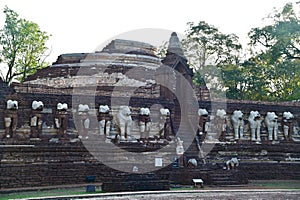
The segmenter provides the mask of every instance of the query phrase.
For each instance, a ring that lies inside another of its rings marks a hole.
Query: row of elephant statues
[[[246,125],[245,122],[249,122],[247,124],[250,130],[250,141],[261,142],[261,129],[263,122],[267,130],[267,137],[269,141],[274,141],[278,140],[279,128],[279,123],[281,123],[283,131],[283,134],[286,140],[292,141],[292,138],[294,130],[294,115],[290,112],[283,112],[282,116],[282,120],[280,122],[278,115],[274,112],[267,112],[264,117],[257,111],[251,111],[248,116],[248,118],[245,118],[244,113],[240,110],[235,110],[229,117],[224,109],[218,109],[214,117],[214,123],[212,123],[217,125],[215,126],[220,126],[220,128],[225,135],[225,128],[228,124],[228,121],[230,121],[232,126],[235,140],[240,140],[244,138],[245,128]],[[205,132],[205,127],[206,129],[205,123],[207,122],[208,114],[207,109],[199,109],[198,113],[200,117],[199,120],[199,126],[200,133]]]
[[[113,117],[110,109],[108,105],[100,105],[97,113],[98,123],[98,127],[100,135],[109,135],[110,133],[113,122],[116,122],[120,139],[125,139],[126,141],[131,132],[133,123],[131,110],[130,110],[129,106],[120,106],[118,109],[117,114]],[[5,133],[4,138],[10,138],[16,135],[18,120],[18,101],[14,100],[7,100],[7,108],[4,114],[4,119]],[[30,125],[31,133],[30,137],[40,137],[42,133],[43,113],[44,105],[42,101],[33,101],[31,107],[32,109],[30,119]],[[88,133],[90,129],[91,121],[89,114],[90,109],[87,104],[79,104],[77,110],[77,116],[75,120],[80,137],[87,137]],[[56,129],[58,129],[58,136],[63,137],[66,135],[68,118],[68,105],[65,103],[58,103],[56,106],[56,110],[54,118],[54,124]],[[142,141],[148,139],[151,128],[152,121],[150,115],[150,108],[140,108],[138,123],[140,134],[140,138]],[[171,117],[169,109],[165,108],[160,108],[158,128],[159,127],[159,138],[169,139],[170,135],[173,134],[171,130]]]
[[[132,114],[131,110],[129,106],[119,106],[117,113],[113,116],[110,112],[110,109],[108,105],[100,105],[98,112],[99,131],[100,135],[109,135],[113,122],[115,122],[118,128],[119,139],[123,140],[127,140],[131,133],[132,128],[133,124]],[[175,135],[171,130],[171,117],[170,110],[166,108],[161,108],[159,111],[158,134],[159,138],[170,139],[171,134]],[[140,141],[148,140],[152,125],[152,122],[149,108],[140,108],[138,116],[138,123],[140,135]],[[78,109],[79,123],[79,131],[81,131],[83,136],[86,136],[90,125],[90,120],[88,116],[89,109],[88,105],[79,104]],[[113,120],[114,117],[116,118]]]
[[[7,103],[6,111],[4,113],[4,121],[5,133],[3,137],[4,138],[11,138],[16,136],[18,121],[18,101],[14,100],[8,100]],[[43,123],[43,114],[42,112],[44,108],[44,105],[42,101],[33,101],[32,104],[31,109],[32,107],[29,124],[30,126],[30,137],[32,138],[36,138],[40,137],[42,133]],[[54,122],[55,126],[58,130],[58,134],[63,136],[66,132],[67,128],[67,123],[68,119],[67,115],[68,115],[67,111],[68,107],[67,104],[58,103],[57,106],[57,111],[55,114]]]
[[[240,110],[235,110],[229,117],[224,109],[218,109],[214,116],[210,116],[207,110],[201,107],[198,111],[199,118],[198,129],[198,134],[205,139],[208,131],[207,125],[209,116],[212,119],[210,123],[214,128],[216,130],[221,132],[221,138],[225,138],[228,121],[232,124],[235,140],[239,140],[244,138],[245,119],[243,112]],[[97,113],[98,123],[98,127],[100,135],[109,135],[113,123],[115,122],[118,128],[119,137],[121,138],[127,139],[131,132],[133,121],[131,117],[132,113],[129,106],[119,106],[117,113],[113,116],[108,105],[100,105]],[[261,130],[263,121],[267,129],[268,140],[273,141],[278,140],[278,123],[279,125],[278,116],[273,112],[267,112],[264,119],[258,111],[251,111],[248,118],[246,119],[249,123],[250,133],[252,141],[261,142]],[[4,137],[9,138],[16,134],[18,116],[17,112],[18,108],[18,101],[14,100],[7,100],[7,110],[4,114],[5,133]],[[31,137],[39,137],[42,133],[42,112],[44,105],[42,101],[32,101],[32,110],[30,118]],[[172,122],[170,110],[166,108],[162,108],[159,110],[158,133],[159,137],[167,139],[172,135],[175,135]],[[68,114],[68,105],[65,103],[58,103],[56,106],[56,112],[54,118],[54,122],[55,126],[58,130],[58,134],[61,136],[65,135],[67,130]],[[77,110],[77,128],[81,135],[86,137],[91,125],[89,114],[90,109],[88,105],[84,104],[79,104]],[[139,108],[138,121],[140,136],[141,141],[149,138],[152,122],[149,108]],[[292,140],[294,115],[290,112],[284,112],[281,123],[283,128],[283,133],[287,140]]]

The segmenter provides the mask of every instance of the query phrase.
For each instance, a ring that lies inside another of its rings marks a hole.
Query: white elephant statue
[[[30,122],[31,130],[31,137],[40,137],[40,136],[42,133],[43,115],[41,112],[43,110],[44,106],[43,102],[41,101],[33,101],[32,104],[32,113]]]
[[[285,135],[286,140],[290,141],[292,140],[293,128],[293,123],[294,115],[290,112],[284,112],[283,115],[282,126],[283,124],[284,137]]]
[[[140,137],[142,140],[147,139],[149,138],[149,134],[151,127],[151,126],[150,109],[148,108],[140,108],[139,119],[140,136]]]
[[[207,116],[208,115],[208,111],[205,109],[200,108],[198,111],[198,115],[201,116]]]
[[[270,141],[274,140],[278,140],[278,116],[274,113],[276,112],[267,112],[267,114],[265,118],[265,122],[268,132],[268,138]]]
[[[231,116],[231,119],[234,131],[234,139],[237,140],[242,139],[244,136],[244,122],[243,118],[244,116],[242,112],[243,111],[237,110],[235,110]]]
[[[197,166],[198,164],[196,159],[194,158],[192,158],[188,160],[188,166],[198,167]]]
[[[202,142],[205,140],[205,139],[207,135],[208,125],[207,127],[208,115],[208,111],[205,109],[202,108],[198,109],[198,114],[199,118],[198,125],[198,135],[201,143]]]
[[[87,113],[83,113],[82,115],[83,125],[84,129],[89,129],[90,127],[90,119],[88,117]]]
[[[229,160],[225,162],[225,168],[228,170],[237,168],[239,165],[239,160],[235,157],[233,158],[232,158]]]
[[[117,114],[116,120],[117,122],[118,127],[119,125],[121,140],[124,136],[127,141],[128,137],[130,134],[132,126],[132,122],[131,113],[129,106],[120,106],[119,110]]]
[[[10,110],[17,110],[18,108],[18,101],[14,100],[8,100],[7,103],[7,109]]]
[[[44,107],[44,105],[42,101],[33,101],[32,104],[32,109],[35,110],[42,110]]]
[[[60,111],[66,111],[68,108],[68,104],[66,103],[58,103],[57,106],[57,110]]]
[[[111,110],[110,109],[108,105],[100,105],[99,108],[99,112],[102,113],[107,113]]]
[[[111,115],[109,114],[110,110],[109,106],[107,105],[100,105],[99,108],[99,125],[100,135],[109,135],[110,131],[111,123]]]
[[[78,112],[88,112],[89,110],[89,106],[86,104],[79,104],[78,108]]]
[[[223,109],[218,109],[216,113],[216,116],[222,119],[226,119],[226,111]]]
[[[170,113],[169,109],[165,109],[161,108],[160,110],[160,114],[163,116],[169,116],[170,114]]]
[[[78,107],[79,123],[79,130],[80,136],[78,137],[88,139],[88,131],[90,127],[89,111],[89,106],[86,104],[79,104]]]
[[[4,117],[5,135],[2,137],[6,138],[10,138],[15,136],[16,134],[18,119],[18,111],[17,113],[18,107],[18,101],[14,100],[8,100],[7,103],[7,111],[4,112]]]
[[[161,138],[162,137],[166,139],[168,139],[170,134],[170,132],[169,134],[171,126],[170,121],[170,113],[169,109],[167,109],[162,108],[161,107],[160,112],[159,131],[160,129],[159,133]]]
[[[248,119],[250,126],[251,136],[251,140],[253,141],[260,142],[261,140],[260,132],[261,130],[261,125],[262,121],[260,113],[257,111],[251,111]]]
[[[65,136],[65,134],[67,130],[67,126],[68,116],[67,118],[68,112],[67,114],[68,104],[66,103],[58,103],[57,106],[57,110],[55,118],[55,123],[57,130],[58,128],[58,133],[59,137]]]
[[[225,110],[223,109],[218,109],[216,113],[216,118],[213,120],[215,121],[214,126],[217,133],[221,133],[220,134],[219,140],[222,141],[226,141],[226,134],[227,118],[227,114]]]

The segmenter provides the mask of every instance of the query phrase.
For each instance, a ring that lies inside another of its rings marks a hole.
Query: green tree
[[[197,25],[192,22],[187,23],[189,27],[186,31],[186,39],[183,40],[182,43],[185,50],[185,55],[189,60],[191,67],[197,70],[202,70],[205,66],[210,65],[214,65],[218,66],[226,64],[239,63],[240,51],[242,48],[238,41],[238,37],[234,34],[224,34],[219,31],[215,26],[210,25],[203,21],[200,21]]]
[[[190,22],[188,24],[188,28],[186,31],[186,38],[182,42],[182,46],[184,47],[185,53],[191,67],[195,70],[194,79],[194,83],[196,86],[203,85],[207,86],[211,92],[213,91],[215,95],[223,94],[226,88],[228,95],[232,98],[239,98],[237,87],[242,84],[237,84],[240,78],[239,68],[235,67],[239,64],[242,47],[238,40],[238,37],[234,34],[225,34],[220,32],[217,28],[202,21],[197,24]]]
[[[19,17],[17,13],[5,6],[4,11],[6,17],[4,27],[0,31],[0,48],[1,46],[0,59],[1,63],[5,64],[7,68],[7,73],[3,76],[3,80],[9,84],[15,78],[22,82],[26,79],[27,76],[35,73],[39,69],[43,68],[47,66],[45,59],[48,55],[46,53],[48,49],[46,46],[49,36],[46,32],[40,30],[39,26],[35,23],[26,20]]]
[[[265,95],[264,98],[271,101],[278,101],[300,99],[300,92],[299,90],[300,84],[300,23],[299,16],[295,13],[294,8],[292,3],[287,3],[282,9],[281,11],[277,11],[270,16],[271,24],[260,28],[253,28],[249,33],[250,40],[250,45],[252,49],[252,59],[251,57],[253,67],[260,68],[264,68],[264,74],[263,72],[264,79],[263,83],[265,84],[261,89],[265,90],[264,92],[260,91],[255,92],[260,92]],[[252,85],[248,90],[256,90],[256,86]],[[253,72],[250,76],[256,76]]]
[[[226,89],[226,97],[232,99],[244,99],[245,95],[245,82],[244,71],[244,67],[242,66],[231,64],[229,65],[224,65],[221,70],[222,75],[222,79],[224,83],[224,85]]]

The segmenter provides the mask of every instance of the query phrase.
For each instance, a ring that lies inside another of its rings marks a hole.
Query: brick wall
[[[114,181],[121,183],[129,180],[137,182],[141,181],[140,176],[132,176],[128,173],[118,171],[107,166],[96,160],[85,148],[81,143],[62,143],[58,144],[38,143],[25,143],[29,146],[11,146],[1,147],[0,158],[1,158],[0,169],[1,174],[0,179],[0,189],[10,188],[51,186],[67,184],[85,184],[87,176],[95,176],[96,183],[110,183]],[[155,180],[159,179],[166,180],[174,184],[192,184],[192,178],[202,178],[205,184],[221,184],[220,179],[227,180],[228,184],[232,183],[237,184],[246,183],[248,179],[269,180],[271,179],[300,180],[300,162],[296,160],[300,158],[300,146],[297,144],[258,145],[246,144],[217,144],[208,155],[206,165],[199,164],[197,168],[173,168],[172,164],[154,172],[149,172],[149,176],[155,176]],[[241,160],[238,170],[229,171],[223,170],[224,162],[232,157],[237,157]],[[136,148],[129,145],[126,149],[133,151],[131,148]],[[128,164],[132,164],[133,161],[127,160]],[[133,150],[137,153],[138,149]]]
[[[58,145],[46,143],[41,144],[34,144],[34,147],[9,147],[1,148],[0,157],[1,161],[0,166],[0,184],[1,188],[8,188],[46,186],[63,184],[84,183],[87,175],[95,175],[97,182],[111,181],[114,176],[122,173],[108,167],[95,160],[86,150],[81,144],[73,144],[65,143]],[[284,178],[295,179],[299,179],[300,166],[298,161],[285,162],[283,159],[287,158],[287,152],[294,158],[300,158],[298,143],[292,145],[287,143],[283,143],[276,146],[263,146],[239,144],[235,145],[216,146],[209,156],[212,162],[219,163],[219,170],[226,159],[236,155],[243,155],[240,169],[251,179]],[[16,98],[19,102],[19,127],[25,123],[29,123],[29,117],[31,110],[31,102],[34,100],[43,100],[45,107],[55,110],[57,102],[67,102],[71,109],[72,102],[71,89],[60,93],[57,89],[50,88],[28,87],[16,87],[18,94],[8,94],[13,96],[3,95],[0,106],[0,119],[3,119],[3,115],[6,105],[6,99],[11,97]],[[274,111],[280,114],[286,111],[291,111],[299,120],[300,107],[299,102],[270,103],[264,102],[239,101],[227,100],[226,105],[228,115],[236,109],[241,109],[244,113],[248,113],[252,110],[259,110],[263,115],[268,111]],[[168,107],[174,112],[174,103],[157,98],[156,94],[157,88],[141,88],[144,90],[134,97],[130,98],[129,102],[136,114],[139,107],[149,107],[155,104],[161,104]],[[173,168],[169,166],[158,172],[158,174],[172,177],[176,180],[176,173],[178,173],[177,180],[182,176],[182,172],[175,172]],[[199,101],[199,106],[207,109],[211,112],[211,105],[223,108],[223,102]],[[95,99],[96,108],[100,104],[110,104],[112,98],[108,95],[98,95]],[[203,175],[209,183],[209,173],[214,173],[212,165],[210,170],[199,167],[191,172],[183,172],[192,176],[197,172],[203,170]],[[266,149],[266,147],[272,162],[254,162],[259,157],[258,153]],[[0,129],[4,129],[3,120],[0,120]],[[86,96],[84,99],[88,102],[94,98]],[[249,152],[248,157],[239,152]],[[46,118],[53,119],[51,112]],[[18,144],[33,144],[22,141]],[[116,101],[122,100],[122,97],[117,97]],[[281,159],[281,162],[278,162],[278,154]],[[143,94],[148,94],[151,96],[143,96]],[[100,94],[104,94],[99,90]]]

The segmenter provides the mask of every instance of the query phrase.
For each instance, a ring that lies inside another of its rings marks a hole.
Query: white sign
[[[155,158],[155,167],[160,167],[164,166],[162,165],[163,163],[162,162],[162,158]]]

